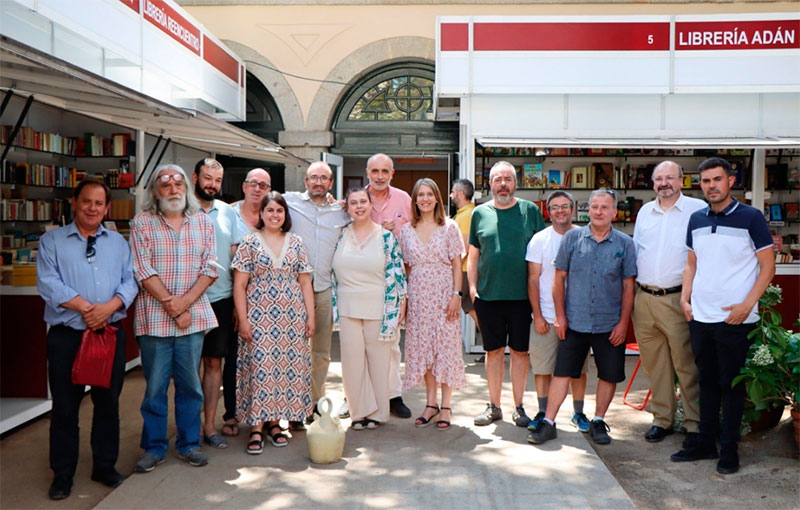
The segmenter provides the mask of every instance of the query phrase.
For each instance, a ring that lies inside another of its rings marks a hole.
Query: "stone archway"
[[[397,37],[374,42],[360,48],[349,55],[333,68],[320,88],[312,104],[305,129],[312,132],[319,131],[330,131],[338,105],[348,92],[347,87],[339,83],[356,83],[362,77],[378,68],[392,63],[413,60],[433,63],[435,59],[435,40],[421,37]]]

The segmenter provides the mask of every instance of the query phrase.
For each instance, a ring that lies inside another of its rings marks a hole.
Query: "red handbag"
[[[107,324],[103,329],[95,331],[87,328],[83,333],[81,344],[73,365],[71,379],[73,384],[95,386],[106,388],[110,388],[117,341],[116,333],[118,328]]]

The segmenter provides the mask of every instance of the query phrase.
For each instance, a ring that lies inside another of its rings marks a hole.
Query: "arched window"
[[[457,124],[446,125],[434,121],[433,104],[433,95],[435,72],[432,63],[414,61],[393,63],[368,73],[352,86],[339,105],[334,120],[335,146],[332,150],[338,153],[367,153],[379,150],[397,153],[417,153],[427,151],[440,151],[449,152],[458,149]]]

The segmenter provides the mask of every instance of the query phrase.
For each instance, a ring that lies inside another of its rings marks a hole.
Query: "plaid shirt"
[[[181,296],[188,292],[201,275],[216,279],[216,244],[213,220],[204,214],[195,214],[185,217],[180,232],[176,232],[165,220],[161,214],[142,212],[135,216],[131,222],[130,242],[133,255],[133,272],[138,283],[152,276],[157,276],[172,296]],[[142,287],[136,300],[135,315],[135,336],[173,337],[186,335],[215,328],[218,324],[206,293],[190,305],[191,323],[187,329],[179,330],[175,320],[171,318],[158,300]]]

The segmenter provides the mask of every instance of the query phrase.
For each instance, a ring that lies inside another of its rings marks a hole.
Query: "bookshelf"
[[[576,148],[482,147],[476,144],[475,173],[476,190],[489,197],[488,173],[492,165],[504,159],[516,167],[518,176],[518,196],[541,204],[554,189],[564,189],[574,196],[577,203],[574,220],[578,224],[588,222],[588,196],[594,188],[607,187],[615,190],[619,206],[615,226],[631,235],[636,216],[641,205],[655,198],[651,180],[652,171],[658,163],[668,159],[677,162],[684,170],[683,194],[703,199],[697,166],[708,157],[719,156],[728,160],[738,174],[733,195],[746,202],[752,179],[750,171],[751,153],[749,149],[607,149]],[[800,151],[788,149],[770,149],[766,155],[765,188],[767,192],[765,214],[776,237],[781,239],[784,253],[795,253],[795,260],[800,256],[800,246],[797,236],[798,210],[800,206]],[[781,220],[774,219],[775,214],[780,214]]]
[[[108,219],[123,234],[129,230],[128,221],[135,214],[136,204],[133,185],[136,166],[132,131],[34,100],[27,109],[25,99],[13,96],[3,110],[0,120],[0,219],[2,266],[0,270],[0,332],[6,341],[0,342],[0,373],[2,377],[0,388],[0,431],[6,431],[50,409],[47,387],[46,339],[47,327],[42,319],[44,303],[36,290],[35,262],[39,237],[49,225],[69,223],[72,219],[70,201],[77,185],[83,178],[103,180],[113,191]],[[134,360],[139,356],[135,342],[128,341],[126,359]],[[134,337],[130,313],[124,324],[129,339]],[[18,121],[21,125],[16,136],[11,136]],[[12,341],[23,337],[26,342]]]

